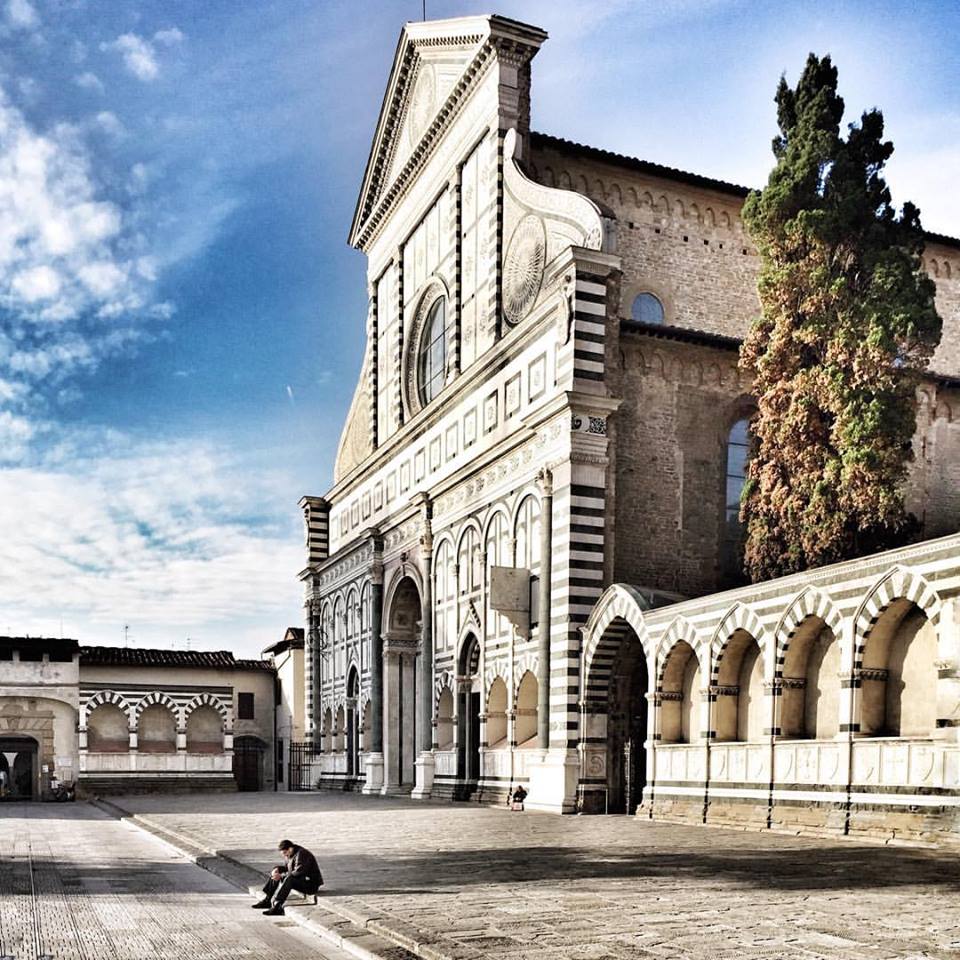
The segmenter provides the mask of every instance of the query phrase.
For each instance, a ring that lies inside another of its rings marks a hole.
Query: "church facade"
[[[921,390],[909,502],[930,544],[753,587],[744,587],[736,569],[739,500],[753,400],[736,363],[739,343],[757,310],[756,256],[739,220],[744,188],[539,134],[530,130],[531,62],[547,35],[536,28],[495,16],[408,24],[401,34],[349,238],[368,258],[367,342],[361,373],[338,450],[332,489],[301,501],[307,531],[305,695],[319,784],[374,792],[497,800],[522,783],[533,806],[562,812],[636,809],[667,817],[774,819],[773,782],[793,755],[783,786],[800,805],[825,783],[824,825],[855,796],[937,796],[936,817],[957,802],[957,627],[952,611],[960,504],[960,339],[960,242],[931,235],[925,255],[944,321],[944,338]],[[889,773],[858,794],[866,734],[874,741],[922,742],[936,774]],[[805,639],[792,647],[782,633],[787,622]],[[886,598],[867,627],[862,612]]]

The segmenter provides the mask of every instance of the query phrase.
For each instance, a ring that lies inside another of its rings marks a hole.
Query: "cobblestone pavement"
[[[123,797],[116,802],[151,821],[265,871],[275,859],[276,840],[286,835],[317,852],[326,880],[324,906],[357,920],[379,918],[379,923],[429,945],[433,956],[508,960],[613,960],[617,958],[828,958],[832,960],[960,958],[960,861],[957,850],[943,852],[657,823],[623,817],[567,817],[471,806],[315,792],[299,794],[245,794],[210,797]]]
[[[249,909],[250,899],[173,851],[165,844],[82,803],[66,805],[0,804],[0,957],[21,960],[137,960],[151,958],[203,960],[341,958],[345,955],[320,944],[316,937],[287,920],[272,921]]]

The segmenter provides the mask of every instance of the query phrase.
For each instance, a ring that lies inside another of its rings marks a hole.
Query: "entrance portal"
[[[422,612],[420,592],[414,580],[409,576],[404,576],[393,591],[386,620],[387,630],[384,636],[383,656],[384,782],[383,793],[409,793],[414,786],[415,776],[417,709],[417,658],[419,653]]]
[[[645,746],[647,722],[647,703],[648,679],[645,654],[633,630],[628,630],[621,640],[618,656],[612,665],[609,688],[607,731],[609,812],[632,814],[641,801],[646,778],[646,761]]]
[[[0,738],[0,800],[29,800],[36,797],[38,744],[34,739],[24,737]]]

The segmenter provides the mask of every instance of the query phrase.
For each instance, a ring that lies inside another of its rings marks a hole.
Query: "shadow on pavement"
[[[614,852],[605,848],[598,857],[584,849],[531,847],[450,850],[396,857],[381,853],[326,856],[320,844],[313,846],[328,884],[326,892],[337,895],[435,894],[475,885],[519,885],[544,881],[617,880],[656,881],[659,891],[697,879],[747,888],[782,891],[850,891],[918,887],[960,892],[960,872],[955,865],[917,850],[836,846],[813,849],[766,850],[714,849],[708,852],[655,853],[648,850]],[[266,855],[258,848],[222,851],[246,864],[259,864]]]

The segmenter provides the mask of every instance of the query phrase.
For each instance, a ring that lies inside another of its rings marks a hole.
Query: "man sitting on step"
[[[264,898],[252,905],[254,909],[263,909],[266,916],[279,916],[284,914],[283,904],[292,889],[308,895],[316,895],[319,887],[323,885],[323,879],[315,857],[311,852],[287,839],[283,839],[277,846],[287,862],[282,865],[274,867],[270,877],[263,887]]]

